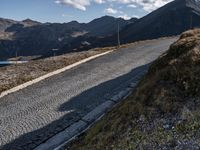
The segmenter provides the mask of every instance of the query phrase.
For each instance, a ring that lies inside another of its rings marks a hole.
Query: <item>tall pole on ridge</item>
[[[18,49],[16,49],[15,54],[15,58],[17,62],[18,53]]]
[[[118,20],[117,29],[117,45],[118,43],[117,47],[120,48],[120,39],[119,35],[120,37],[119,32],[119,22]]]
[[[190,29],[193,29],[193,17],[191,13],[190,20]]]

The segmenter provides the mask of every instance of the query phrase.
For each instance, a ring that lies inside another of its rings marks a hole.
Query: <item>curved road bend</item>
[[[163,39],[141,43],[116,51],[104,56],[78,66],[65,72],[47,79],[24,89],[6,96],[0,99],[0,149],[15,149],[13,150],[22,149],[32,149],[57,133],[61,131],[79,119],[100,104],[104,102],[108,98],[130,83],[130,80],[134,81],[141,77],[148,68],[148,64],[154,60],[160,55],[168,49],[170,44],[174,42],[177,38],[170,38],[166,39]]]

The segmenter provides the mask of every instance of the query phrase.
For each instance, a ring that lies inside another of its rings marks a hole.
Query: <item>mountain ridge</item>
[[[190,23],[190,15],[194,16],[193,17],[193,27],[198,26],[200,26],[200,15],[196,16],[195,13],[189,12],[192,10],[198,12],[197,14],[200,13],[200,9],[195,0],[175,0],[158,9],[138,20],[137,23],[131,26],[126,28],[127,29],[120,31],[122,32],[126,32],[122,34],[122,39],[124,39],[124,41],[128,41],[141,40],[147,38],[156,38],[162,36],[169,36],[179,34],[186,30],[191,28]],[[138,32],[141,32],[142,29],[144,33],[139,33],[144,35],[143,36],[139,36]],[[131,38],[131,36],[136,34],[135,38]],[[152,28],[147,28],[150,26]],[[130,30],[132,31],[130,34]],[[194,21],[197,20],[196,22]]]
[[[132,24],[130,24],[124,27],[120,32],[120,41],[124,44],[137,41],[143,40],[160,38],[161,37],[174,36],[178,35],[187,30],[192,28],[199,27],[200,27],[200,1],[192,0],[175,0],[163,6],[143,17],[139,19]],[[114,44],[117,45],[117,34],[113,34],[115,35],[100,40],[93,44],[104,47],[102,46],[110,46]]]

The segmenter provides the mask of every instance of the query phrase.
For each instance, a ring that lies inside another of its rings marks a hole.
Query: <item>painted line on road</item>
[[[89,57],[80,61],[65,67],[49,73],[40,77],[27,82],[23,84],[17,86],[1,93],[0,95],[0,99],[1,98],[9,94],[16,92],[29,86],[39,82],[43,80],[53,76],[61,73],[68,70],[73,68],[77,66],[87,62],[95,59],[101,56],[103,56],[110,53],[114,51],[115,50],[112,50],[99,54]]]

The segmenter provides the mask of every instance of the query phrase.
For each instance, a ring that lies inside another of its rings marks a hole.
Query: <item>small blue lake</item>
[[[29,61],[0,61],[0,67],[14,64],[18,64],[27,63]]]

